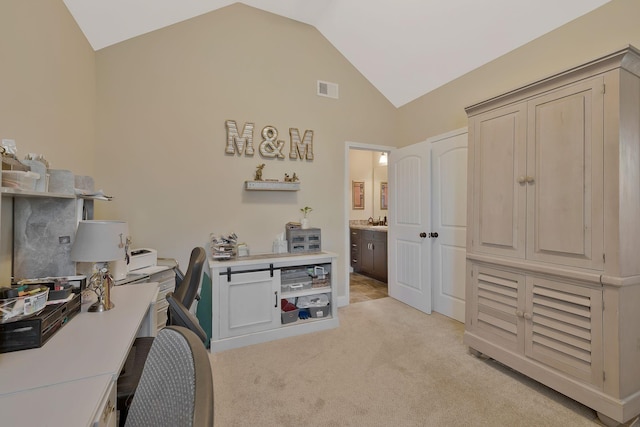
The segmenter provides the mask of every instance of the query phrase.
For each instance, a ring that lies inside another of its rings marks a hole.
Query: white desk
[[[0,409],[2,413],[2,425],[14,427],[59,426],[89,426],[101,413],[105,398],[114,381],[112,375],[101,375],[99,376],[91,377],[0,396]]]
[[[112,298],[116,308],[102,313],[86,313],[89,304],[83,304],[82,311],[60,330],[41,348],[0,354],[0,410],[3,426],[72,425],[90,425],[108,388],[116,380],[130,348],[141,327],[149,331],[154,331],[148,325],[155,325],[155,303],[157,292],[156,282],[113,287]],[[74,421],[79,416],[86,421],[79,423]],[[59,414],[60,419],[53,418],[52,414]],[[90,412],[94,416],[84,417]]]

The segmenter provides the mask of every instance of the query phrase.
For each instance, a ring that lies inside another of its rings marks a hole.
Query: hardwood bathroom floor
[[[355,303],[386,297],[388,296],[387,284],[360,274],[354,273],[350,273],[350,303]]]

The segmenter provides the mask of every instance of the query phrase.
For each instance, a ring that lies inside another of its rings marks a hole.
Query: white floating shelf
[[[245,181],[245,190],[262,191],[298,191],[300,188],[300,182],[291,182],[269,181]]]

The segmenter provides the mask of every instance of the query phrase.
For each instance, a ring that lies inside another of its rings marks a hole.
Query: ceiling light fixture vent
[[[332,98],[337,99],[339,98],[338,91],[339,87],[338,84],[317,80],[317,95]]]

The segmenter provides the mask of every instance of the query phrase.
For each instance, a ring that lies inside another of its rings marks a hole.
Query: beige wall
[[[95,55],[89,44],[61,0],[34,1],[16,0],[1,0],[0,5],[0,139],[12,139],[16,141],[18,158],[23,159],[27,153],[42,153],[53,168],[74,170],[77,174],[88,175],[93,174],[95,139]],[[0,285],[9,285],[5,282],[11,276],[13,228],[11,199],[6,199],[2,204],[0,231]]]
[[[640,48],[640,26],[637,21],[640,16],[640,0],[613,0],[603,6],[451,82],[398,109],[398,146],[404,146],[423,141],[430,137],[468,125],[464,108],[507,91],[575,66],[622,48],[630,44]]]
[[[270,251],[272,241],[287,221],[299,219],[299,207],[312,205],[311,224],[323,228],[323,248],[340,253],[340,271],[344,271],[345,210],[344,141],[399,147],[466,126],[466,106],[594,58],[631,43],[640,47],[640,1],[616,0],[396,110],[313,27],[237,4],[93,53],[61,0],[40,1],[4,0],[0,3],[0,57],[3,63],[0,84],[0,138],[16,139],[21,156],[30,151],[44,154],[55,167],[95,176],[97,186],[116,197],[114,202],[97,204],[98,216],[129,220],[135,245],[157,248],[161,256],[175,257],[185,266],[191,246],[205,245],[210,232],[223,233],[236,232],[255,252]],[[288,127],[314,130],[315,161],[271,160],[225,155],[225,119],[255,123],[254,139],[257,147],[263,126],[274,125],[288,145]],[[265,178],[280,178],[286,173],[298,173],[302,189],[297,192],[244,192],[243,182],[252,178],[256,165],[265,162]],[[339,101],[315,96],[317,79],[340,83]]]
[[[0,8],[0,138],[15,139],[19,158],[30,152],[43,154],[54,168],[72,170],[78,174],[92,174],[94,162],[95,120],[95,55],[86,39],[61,0],[32,1],[18,0],[1,0]]]
[[[190,249],[196,245],[206,245],[210,233],[235,233],[249,245],[252,253],[270,252],[275,235],[283,232],[285,223],[300,220],[300,207],[312,206],[311,226],[322,228],[322,248],[340,254],[339,271],[345,271],[344,228],[348,218],[344,217],[344,154],[345,140],[384,145],[393,145],[395,108],[313,27],[240,4],[235,5],[122,43],[97,52],[98,88],[98,163],[95,177],[117,198],[114,202],[100,205],[100,215],[128,220],[135,246],[157,248],[160,256],[176,257],[185,266]],[[240,128],[249,121],[255,123],[254,146],[258,148],[262,128],[270,124],[279,130],[279,139],[286,141],[283,160],[264,159],[257,153],[252,157],[225,154],[227,119],[235,120]],[[253,179],[256,165],[266,163],[262,178],[282,179],[285,173],[297,173],[302,188],[296,192],[260,192],[243,190],[244,181]],[[314,131],[314,161],[288,159],[290,127]],[[340,84],[340,100],[316,96],[317,79]]]

